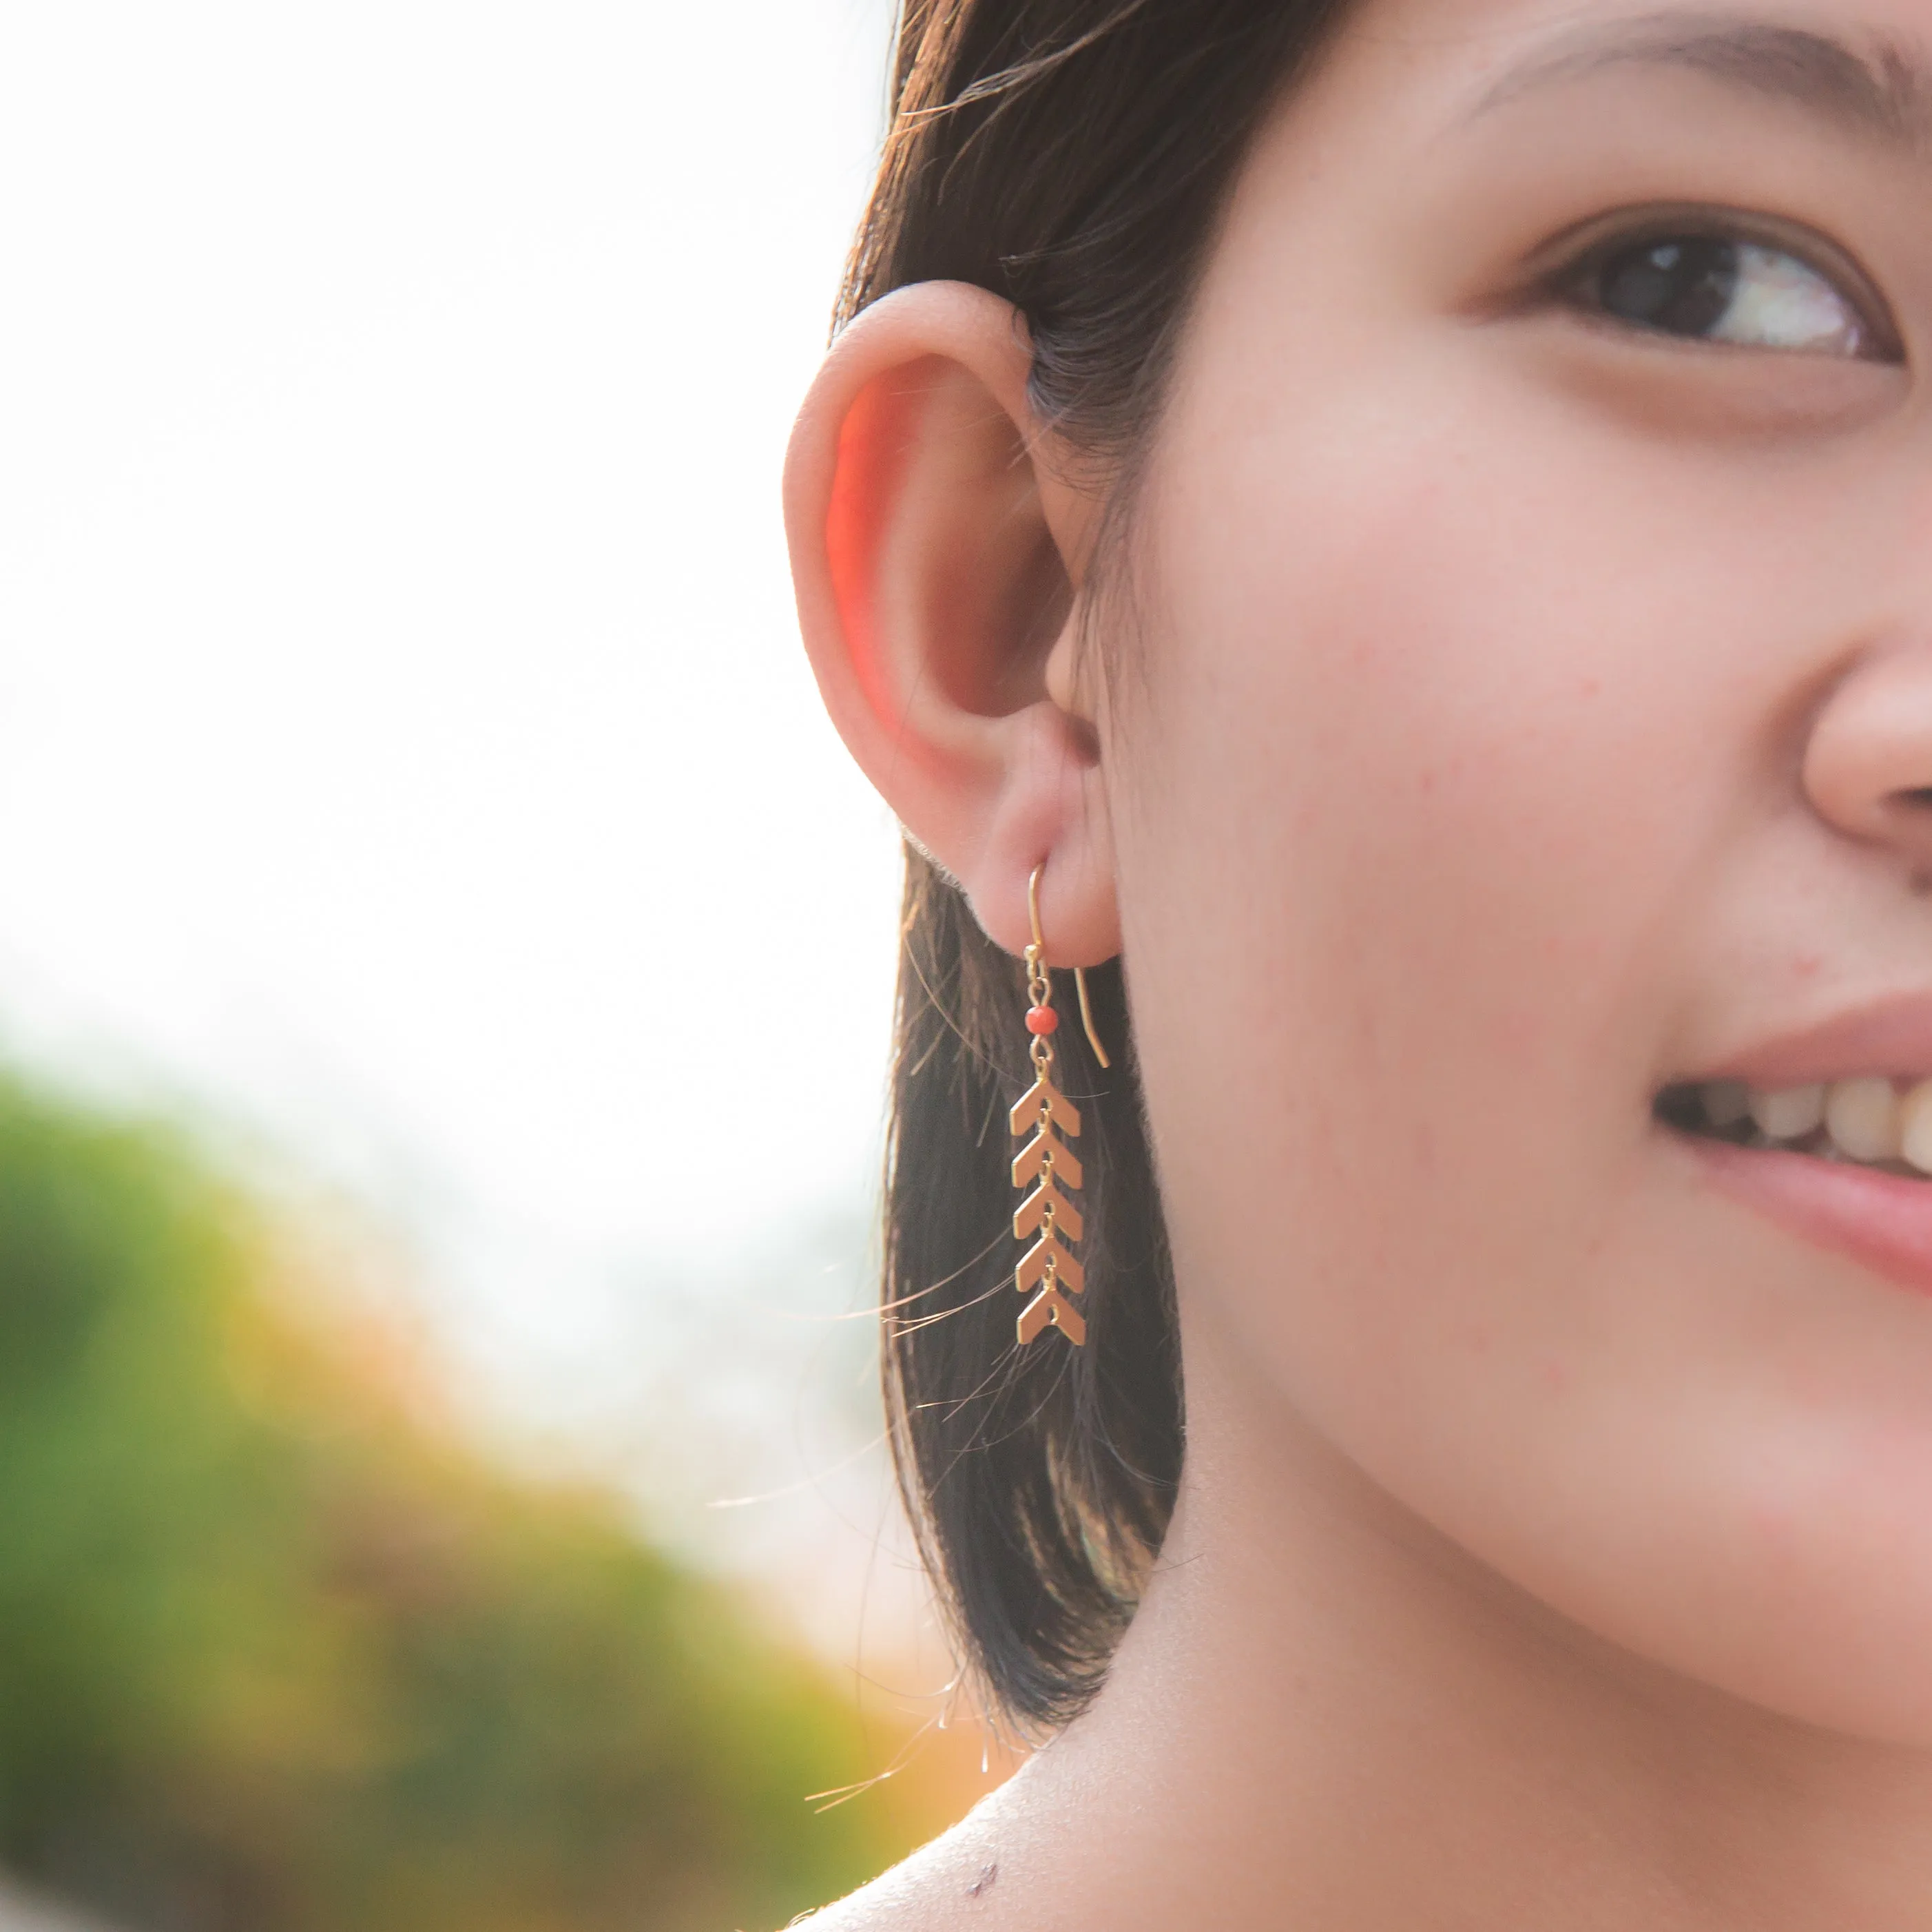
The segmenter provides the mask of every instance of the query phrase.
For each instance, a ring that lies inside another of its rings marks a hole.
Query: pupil
[[[1600,274],[1600,298],[1605,310],[1633,324],[1684,335],[1705,335],[1722,319],[1733,299],[1738,278],[1738,248],[1735,242],[1718,238],[1678,238],[1647,242],[1621,250],[1605,260]]]

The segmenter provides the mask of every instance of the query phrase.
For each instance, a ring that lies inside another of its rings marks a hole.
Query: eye
[[[1630,326],[1682,338],[1760,349],[1884,360],[1898,359],[1887,333],[1832,278],[1792,252],[1766,242],[1719,233],[1652,233],[1644,238],[1616,240],[1592,252],[1570,280],[1570,296],[1580,307]]]

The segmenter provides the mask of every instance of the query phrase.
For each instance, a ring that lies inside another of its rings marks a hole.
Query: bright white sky
[[[98,1078],[196,1096],[404,1218],[431,1250],[454,1328],[508,1365],[578,1361],[621,1345],[610,1284],[696,1257],[712,1269],[860,1198],[875,1164],[898,880],[893,832],[823,723],[795,640],[776,499],[784,436],[814,362],[879,127],[885,0],[329,0],[327,4],[61,3],[8,9],[0,39],[0,1028],[31,1055]]]

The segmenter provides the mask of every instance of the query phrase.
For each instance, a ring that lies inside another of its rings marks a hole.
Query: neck
[[[931,1855],[932,1903],[955,1892],[975,1925],[1138,1929],[1211,1922],[1220,1928],[1442,1926],[1696,1932],[1856,1924],[1864,1932],[1923,1927],[1932,1892],[1932,1759],[1786,1722],[1643,1664],[1556,1618],[1418,1522],[1256,1390],[1207,1337],[1189,1336],[1189,1469],[1172,1534],[1106,1688],[1093,1709]]]

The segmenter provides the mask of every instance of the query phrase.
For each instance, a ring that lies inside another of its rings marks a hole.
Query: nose
[[[1814,723],[1803,761],[1802,782],[1814,808],[1827,823],[1856,839],[1894,848],[1918,872],[1932,869],[1932,643],[1877,652],[1861,661],[1834,689]]]

